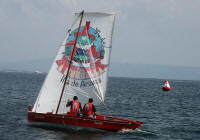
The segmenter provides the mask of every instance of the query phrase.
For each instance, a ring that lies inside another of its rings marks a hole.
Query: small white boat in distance
[[[39,74],[45,74],[46,72],[35,71],[34,73]]]

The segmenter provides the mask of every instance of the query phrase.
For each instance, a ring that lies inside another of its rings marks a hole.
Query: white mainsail
[[[99,104],[104,101],[107,85],[108,70],[109,66],[111,47],[112,38],[115,16],[115,14],[109,13],[97,13],[87,12],[82,14],[75,14],[75,20],[64,41],[58,52],[56,57],[46,78],[40,91],[32,111],[40,113],[45,113],[49,112],[56,113],[60,98],[62,96],[60,104],[58,111],[58,115],[59,114],[65,113],[70,109],[65,106],[68,99],[72,100],[74,96],[78,96],[80,102],[83,104],[88,101],[88,98],[93,98],[95,104]],[[64,81],[68,71],[69,67],[69,72],[64,89],[63,96],[61,94],[63,87]],[[81,25],[78,33],[79,23]],[[74,55],[72,56],[73,48],[74,50]],[[71,58],[72,60],[73,58],[71,66],[70,65]]]

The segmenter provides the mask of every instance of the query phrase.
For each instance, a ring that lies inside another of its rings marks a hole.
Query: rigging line
[[[66,105],[67,103],[67,93],[66,95],[67,91],[68,90],[65,90],[64,97],[64,101],[62,102],[63,104],[62,103],[63,108],[62,113],[66,113],[67,111]]]
[[[62,113],[60,114],[64,113],[64,107],[65,101],[65,97],[66,95],[64,90],[62,101],[61,99],[60,113]],[[63,101],[63,99],[64,99],[64,100]]]
[[[62,90],[58,105],[56,111],[56,115],[58,112],[58,111],[62,97],[65,87],[66,83],[69,73],[69,72],[72,62],[73,59],[76,46],[76,44],[79,34],[82,21],[84,12],[83,10],[80,14],[81,15],[80,24],[79,22],[78,32],[76,36],[75,42],[72,53],[71,58],[71,62],[70,60],[69,66],[67,72],[66,78],[65,78]]]

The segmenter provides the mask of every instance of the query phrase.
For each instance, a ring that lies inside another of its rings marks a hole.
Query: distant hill
[[[190,80],[200,80],[200,67],[188,67],[176,66],[160,65],[140,64],[119,63],[111,63],[109,72],[109,76],[120,77],[125,77],[146,78],[150,78],[167,79],[171,79]],[[48,72],[53,60],[53,59],[48,58],[50,59],[43,59],[28,61],[21,62],[5,63],[1,63],[0,66],[0,71],[13,71],[32,72],[37,71],[44,72]]]
[[[20,71],[33,72],[35,71],[48,72],[49,69],[52,63],[53,59],[49,59],[51,58],[47,59],[42,59],[27,61],[16,62],[4,63],[0,63],[0,71]]]
[[[172,79],[189,80],[200,80],[200,67],[193,67],[175,66],[162,65],[146,64],[138,64],[120,63],[121,64],[116,63],[112,63],[111,66],[110,71],[110,75],[114,76],[125,77],[145,78],[149,78],[168,79]]]

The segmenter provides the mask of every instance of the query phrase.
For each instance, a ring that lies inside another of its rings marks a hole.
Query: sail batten
[[[40,91],[37,99],[33,109],[34,112],[43,113],[51,112],[60,114],[65,113],[70,109],[65,107],[65,103],[69,98],[70,100],[76,95],[82,103],[88,102],[88,98],[93,98],[95,104],[99,104],[104,101],[107,85],[108,71],[110,58],[111,48],[111,44],[113,28],[115,16],[114,14],[106,13],[91,13],[86,12],[83,15],[82,23],[79,30],[79,25],[81,18],[80,13],[75,15],[75,19],[72,26],[68,32],[67,37],[64,39],[63,44],[60,48],[49,72]],[[63,88],[64,81],[67,85]],[[61,98],[62,89],[64,90]],[[72,54],[74,49],[74,55]],[[72,62],[70,65],[70,60]],[[67,74],[67,78],[65,77]],[[60,104],[58,108],[58,104]]]

